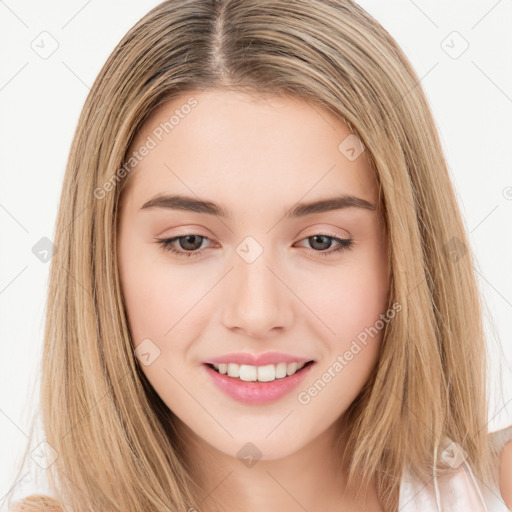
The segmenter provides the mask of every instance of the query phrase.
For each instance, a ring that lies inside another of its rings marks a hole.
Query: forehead
[[[335,194],[353,194],[375,203],[377,196],[376,180],[362,147],[347,125],[332,113],[317,104],[292,96],[257,95],[220,89],[203,91],[191,91],[162,104],[148,117],[132,142],[127,157],[139,153],[131,172],[128,193],[136,196],[140,205],[152,195],[164,192],[177,192],[207,196],[214,194],[223,203],[239,202],[241,206],[254,199],[254,205],[276,201],[288,203]],[[352,145],[357,152],[346,153]]]

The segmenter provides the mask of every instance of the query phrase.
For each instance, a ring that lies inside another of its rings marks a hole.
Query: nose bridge
[[[229,273],[227,294],[229,298],[225,302],[223,317],[226,326],[231,328],[236,327],[243,329],[252,335],[263,336],[266,332],[278,327],[286,327],[292,319],[291,306],[291,293],[279,277],[279,263],[275,257],[276,251],[262,245],[254,237],[247,237],[236,247],[236,252],[233,256],[233,271]]]

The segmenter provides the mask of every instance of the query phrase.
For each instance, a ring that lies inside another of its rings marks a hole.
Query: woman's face
[[[120,206],[118,249],[121,281],[134,348],[149,381],[165,403],[199,439],[225,454],[241,457],[247,450],[260,459],[276,459],[298,451],[334,425],[359,393],[377,361],[385,320],[389,284],[386,234],[381,214],[370,206],[377,204],[377,185],[362,146],[342,121],[323,109],[295,98],[270,96],[263,98],[216,89],[183,95],[163,105],[148,118],[129,150],[133,169]],[[292,362],[310,362],[294,375],[283,377],[283,372],[295,370]],[[215,359],[229,375],[221,375],[205,363]],[[256,366],[250,356],[271,355]],[[240,377],[236,377],[237,361],[242,364]],[[176,239],[165,246],[157,240]],[[359,200],[340,200],[349,195]]]

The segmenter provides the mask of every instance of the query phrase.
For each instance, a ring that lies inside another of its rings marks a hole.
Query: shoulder
[[[455,454],[455,460],[463,460],[459,466],[453,466],[455,470],[438,476],[434,475],[433,481],[427,483],[418,481],[405,469],[400,485],[399,508],[417,512],[434,512],[440,510],[442,500],[443,510],[449,510],[453,512],[464,512],[482,510],[489,512],[501,512],[512,511],[512,424],[509,427],[489,434],[489,444],[499,468],[495,475],[492,487],[482,485],[475,476],[470,465],[464,458],[463,454]],[[455,442],[455,452],[458,446]],[[452,441],[447,437],[447,442]]]
[[[499,475],[499,487],[502,498],[509,509],[512,509],[512,440],[506,443],[501,452],[500,458]]]
[[[510,426],[490,434],[490,442],[492,450],[498,455],[499,465],[499,489],[502,499],[508,508],[512,510],[512,424]]]

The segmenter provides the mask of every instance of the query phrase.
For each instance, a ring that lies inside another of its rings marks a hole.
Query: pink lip
[[[281,362],[292,363],[290,362],[305,363],[312,360],[311,358],[307,358],[299,357],[288,354],[277,352],[269,352],[253,355],[252,353],[231,353],[215,358],[211,358],[207,360],[203,361],[203,363],[214,363],[218,364],[223,363],[235,363],[240,365],[243,364],[255,366],[263,366],[271,364],[276,365]]]
[[[315,363],[305,366],[295,374],[269,382],[257,382],[259,381],[246,382],[217,372],[207,364],[202,365],[217,387],[231,397],[245,404],[263,404],[277,400],[289,393],[301,383],[312,367]]]

